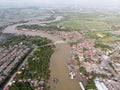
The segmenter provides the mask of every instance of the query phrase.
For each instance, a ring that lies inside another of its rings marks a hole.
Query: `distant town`
[[[21,14],[27,10],[32,12],[27,13],[28,17],[24,16],[20,16],[21,20],[17,20],[9,21],[9,23],[5,21],[11,18],[11,13],[8,18],[3,19],[4,23],[0,22],[1,26],[0,43],[0,90],[69,90],[120,90],[120,29],[120,22],[119,13],[114,13],[110,11],[103,13],[103,11],[99,10],[80,8],[73,7],[71,8],[53,8],[49,9],[31,8],[24,8],[19,10]],[[2,14],[6,14],[6,11],[3,10]],[[35,15],[34,9],[37,11]],[[43,10],[40,13],[39,10]],[[15,9],[12,11],[16,11]]]

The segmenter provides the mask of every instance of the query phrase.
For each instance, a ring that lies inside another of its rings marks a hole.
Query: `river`
[[[71,58],[71,52],[70,54],[71,49],[70,45],[67,43],[58,43],[54,45],[56,46],[55,51],[51,57],[50,64],[51,76],[49,82],[50,88],[51,86],[50,90],[81,90],[80,85],[79,87],[78,81],[74,79],[75,80],[71,80],[68,73],[67,64]],[[45,37],[53,41],[53,43],[60,41],[63,41],[60,38],[51,34],[49,34],[45,32],[39,31],[41,30],[37,31],[21,30],[17,30],[16,27],[17,26],[22,24],[15,24],[17,25],[13,25],[6,27],[3,31],[3,33],[7,33],[22,34],[34,36],[38,36]],[[53,82],[53,79],[57,79],[58,82],[57,83]]]

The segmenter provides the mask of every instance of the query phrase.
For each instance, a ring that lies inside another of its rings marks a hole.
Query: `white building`
[[[99,81],[99,79],[95,79],[94,82],[98,90],[108,90],[108,89],[104,83]]]

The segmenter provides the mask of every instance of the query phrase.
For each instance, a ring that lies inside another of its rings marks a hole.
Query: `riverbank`
[[[71,53],[70,55],[71,48],[69,44],[67,43],[58,43],[54,45],[56,46],[55,51],[53,54],[51,58],[50,64],[51,76],[49,83],[51,88],[50,90],[80,90],[80,87],[77,81],[75,80],[71,80],[69,76],[68,69],[67,71],[67,66],[66,66],[69,61],[71,58]],[[55,42],[62,41],[59,37],[51,35],[41,31],[35,31],[35,32],[27,30],[25,31],[21,30],[17,30],[16,27],[16,26],[20,25],[18,24],[10,26],[8,26],[8,27],[4,29],[3,33],[7,33],[22,34],[33,36],[38,36],[45,37],[51,40],[55,43]],[[53,78],[56,78],[58,81],[56,85],[55,84],[53,81]]]

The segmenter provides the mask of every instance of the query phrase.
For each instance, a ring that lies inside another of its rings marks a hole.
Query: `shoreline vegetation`
[[[52,31],[67,31],[65,32],[70,31],[73,29],[68,29],[67,27],[67,29],[61,26],[52,25],[42,26],[41,26],[37,24],[32,24],[34,25],[22,25],[15,27],[19,30],[26,30],[24,29],[29,30],[39,30]]]

